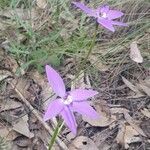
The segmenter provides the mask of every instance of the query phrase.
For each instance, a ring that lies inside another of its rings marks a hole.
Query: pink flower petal
[[[125,23],[116,21],[112,21],[113,26],[114,25],[123,26],[129,26]]]
[[[46,121],[54,117],[62,111],[64,106],[63,103],[62,103],[60,98],[58,99],[57,99],[51,102],[48,107],[45,113],[44,117],[44,121]]]
[[[78,89],[76,89],[72,91],[71,90],[70,94],[72,97],[73,101],[80,101],[85,100],[94,96],[97,94],[98,94],[98,92],[93,90]]]
[[[115,31],[114,26],[113,28],[112,21],[110,20],[104,19],[98,18],[100,19],[97,19],[98,24],[99,23],[106,28],[112,31],[113,33]]]
[[[76,135],[77,130],[77,126],[75,118],[73,113],[70,109],[69,106],[65,106],[63,110],[64,111],[61,111],[62,118],[63,118],[66,124],[70,129],[72,132],[73,133]]]
[[[120,11],[114,10],[109,10],[107,14],[108,19],[110,20],[118,18],[124,15],[125,14]]]
[[[46,72],[48,80],[52,88],[57,95],[61,97],[64,97],[66,94],[65,86],[63,81],[61,77],[53,68],[48,65],[46,65]]]
[[[87,15],[96,17],[95,11],[96,12],[95,10],[91,9],[82,3],[78,2],[71,2],[75,5],[77,5],[75,6],[79,8],[87,14]]]
[[[73,102],[72,109],[74,111],[86,116],[94,119],[99,118],[99,114],[87,103],[89,102],[83,102],[85,101],[81,102]]]

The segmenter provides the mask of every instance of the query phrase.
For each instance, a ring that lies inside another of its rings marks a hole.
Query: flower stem
[[[88,52],[86,56],[83,60],[83,61],[80,66],[79,69],[78,73],[76,74],[76,78],[79,76],[81,71],[86,63],[86,62],[88,59],[90,55],[91,54],[96,41],[97,30],[98,28],[98,23],[96,23],[95,28],[95,29],[92,42],[91,42]]]
[[[51,150],[55,142],[57,137],[61,130],[64,124],[64,122],[58,122],[58,123],[55,130],[53,135],[49,143],[48,150]]]
[[[94,34],[93,39],[90,46],[89,50],[86,56],[83,61],[83,66],[85,64],[91,53],[95,44],[97,31],[98,27],[98,23],[96,23]]]

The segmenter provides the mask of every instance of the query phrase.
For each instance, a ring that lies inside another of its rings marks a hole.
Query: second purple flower
[[[74,5],[79,8],[83,11],[89,16],[95,17],[97,20],[97,22],[106,28],[112,31],[113,32],[115,31],[115,27],[114,29],[113,25],[123,26],[127,26],[127,24],[122,22],[117,22],[119,21],[113,20],[119,18],[124,15],[121,11],[113,10],[110,9],[108,5],[102,6],[103,7],[99,7],[96,9],[92,9],[88,7],[82,3],[78,2],[73,2]]]

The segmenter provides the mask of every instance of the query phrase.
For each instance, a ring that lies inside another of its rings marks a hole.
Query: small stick
[[[9,82],[9,83],[16,92],[20,97],[25,104],[29,109],[30,111],[31,109],[33,113],[39,121],[43,126],[49,133],[51,135],[53,135],[53,131],[47,123],[43,121],[43,120],[39,114],[38,114],[37,110],[33,108],[33,107],[23,95],[16,87],[14,84]],[[64,142],[58,137],[57,136],[56,141],[60,147],[64,150],[69,150]]]

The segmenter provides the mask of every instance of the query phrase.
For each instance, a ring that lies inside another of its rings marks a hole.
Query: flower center
[[[72,97],[73,96],[68,95],[66,99],[62,99],[62,101],[65,105],[69,105],[70,104],[73,102]]]
[[[100,16],[103,18],[107,18],[107,14],[104,12],[105,13],[101,13]]]

